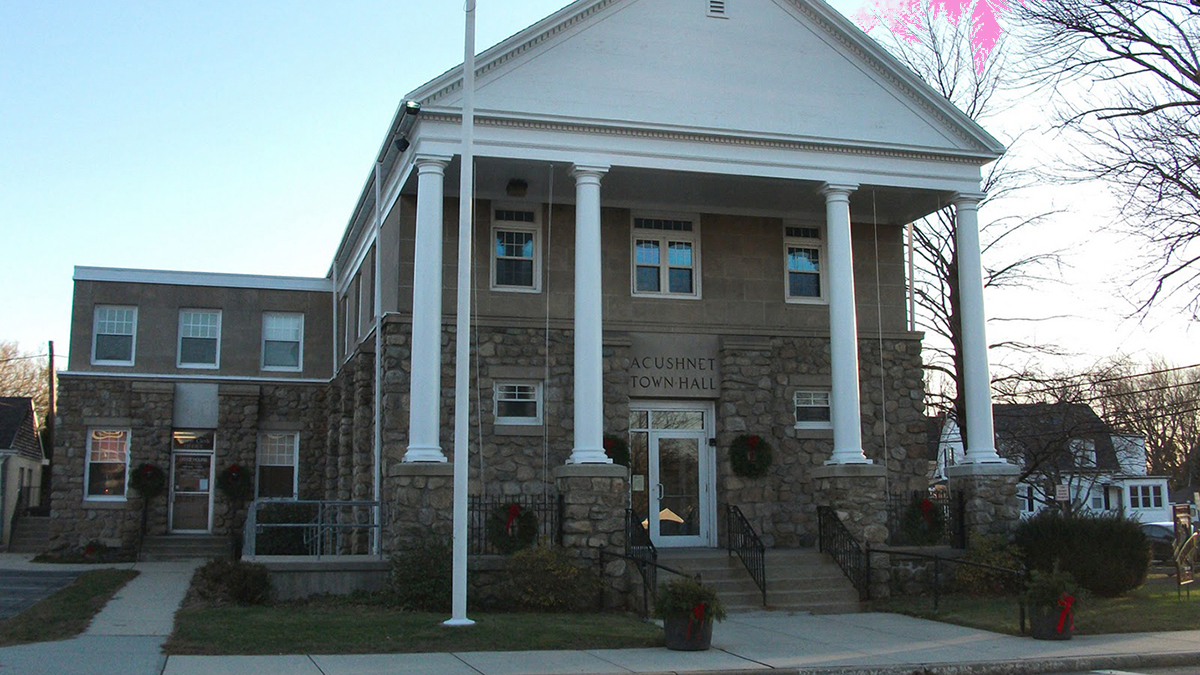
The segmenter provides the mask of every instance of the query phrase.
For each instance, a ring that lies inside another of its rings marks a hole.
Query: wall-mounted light
[[[402,153],[406,151],[410,146],[408,139],[404,137],[399,137],[394,140],[393,144],[397,150],[397,151]]]

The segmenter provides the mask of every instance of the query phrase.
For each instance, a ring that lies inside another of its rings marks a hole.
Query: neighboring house
[[[1148,476],[1144,436],[1116,433],[1086,404],[1004,404],[994,406],[995,432],[999,454],[1021,464],[1026,478],[1017,486],[1022,518],[1034,515],[1056,500],[1057,486],[1066,486],[1073,509],[1101,513],[1124,513],[1143,522],[1171,521],[1171,513],[1166,476]],[[962,461],[963,449],[958,427],[952,417],[941,428],[935,478],[944,478],[946,467]]]
[[[991,419],[977,234],[981,167],[1002,153],[1002,146],[824,2],[808,0],[697,2],[678,0],[580,0],[481,54],[477,62],[471,390],[471,492],[495,496],[567,494],[568,546],[622,545],[625,508],[633,508],[659,546],[719,546],[726,504],[738,506],[770,546],[797,546],[816,537],[817,504],[836,504],[859,535],[878,536],[872,504],[927,484],[920,335],[908,329],[904,237],[906,225],[950,203],[958,210],[963,302],[971,308],[966,366],[984,386],[969,396],[969,414],[980,416],[974,461],[998,464],[987,429]],[[379,500],[390,515],[381,546],[388,551],[425,531],[450,529],[455,304],[463,68],[457,67],[408,94],[389,126],[326,277],[310,279],[76,267],[69,370],[61,375],[54,518],[58,544],[136,539],[140,502],[127,488],[129,472],[146,461],[170,471],[171,494],[151,507],[151,531],[225,533],[240,516],[213,488],[216,473],[235,463],[254,472],[257,498]],[[730,446],[749,433],[773,447],[774,463],[765,477],[746,479],[730,470]],[[632,468],[613,467],[606,453],[605,435],[629,442]]]
[[[28,397],[0,397],[0,546],[6,546],[10,541],[13,517],[16,512],[39,504],[42,470],[45,459],[33,399]]]

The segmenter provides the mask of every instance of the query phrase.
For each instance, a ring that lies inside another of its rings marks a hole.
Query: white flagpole
[[[467,595],[467,555],[469,411],[470,301],[474,166],[473,149],[475,58],[475,0],[465,0],[466,21],[462,86],[462,124],[463,142],[461,155],[460,210],[456,316],[456,330],[453,501],[453,570],[452,615],[444,625],[463,626],[475,624],[466,617]]]

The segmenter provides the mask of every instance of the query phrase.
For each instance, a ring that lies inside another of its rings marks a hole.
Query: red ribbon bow
[[[1064,625],[1068,619],[1070,620],[1069,629],[1073,631],[1074,628],[1072,607],[1075,600],[1073,596],[1064,593],[1058,601],[1058,606],[1062,607],[1057,625],[1057,632],[1062,634]]]
[[[919,507],[922,513],[923,518],[927,524],[932,524],[933,519],[931,513],[933,506],[932,502],[927,497],[919,503]]]
[[[510,536],[513,535],[512,527],[514,522],[520,514],[520,508],[518,504],[514,503],[509,505],[508,510],[508,514],[505,529],[506,534]]]
[[[691,615],[689,618],[685,639],[690,639],[693,623],[703,626],[706,609],[706,604],[702,602],[694,606],[691,611]]]

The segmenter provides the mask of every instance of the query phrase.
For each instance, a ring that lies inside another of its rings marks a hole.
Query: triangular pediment
[[[789,139],[959,153],[998,154],[1002,146],[915,77],[821,0],[725,0],[726,17],[712,17],[706,0],[582,0],[482,54],[477,63],[476,109],[481,113]],[[427,106],[453,108],[461,107],[461,66],[411,94]]]

